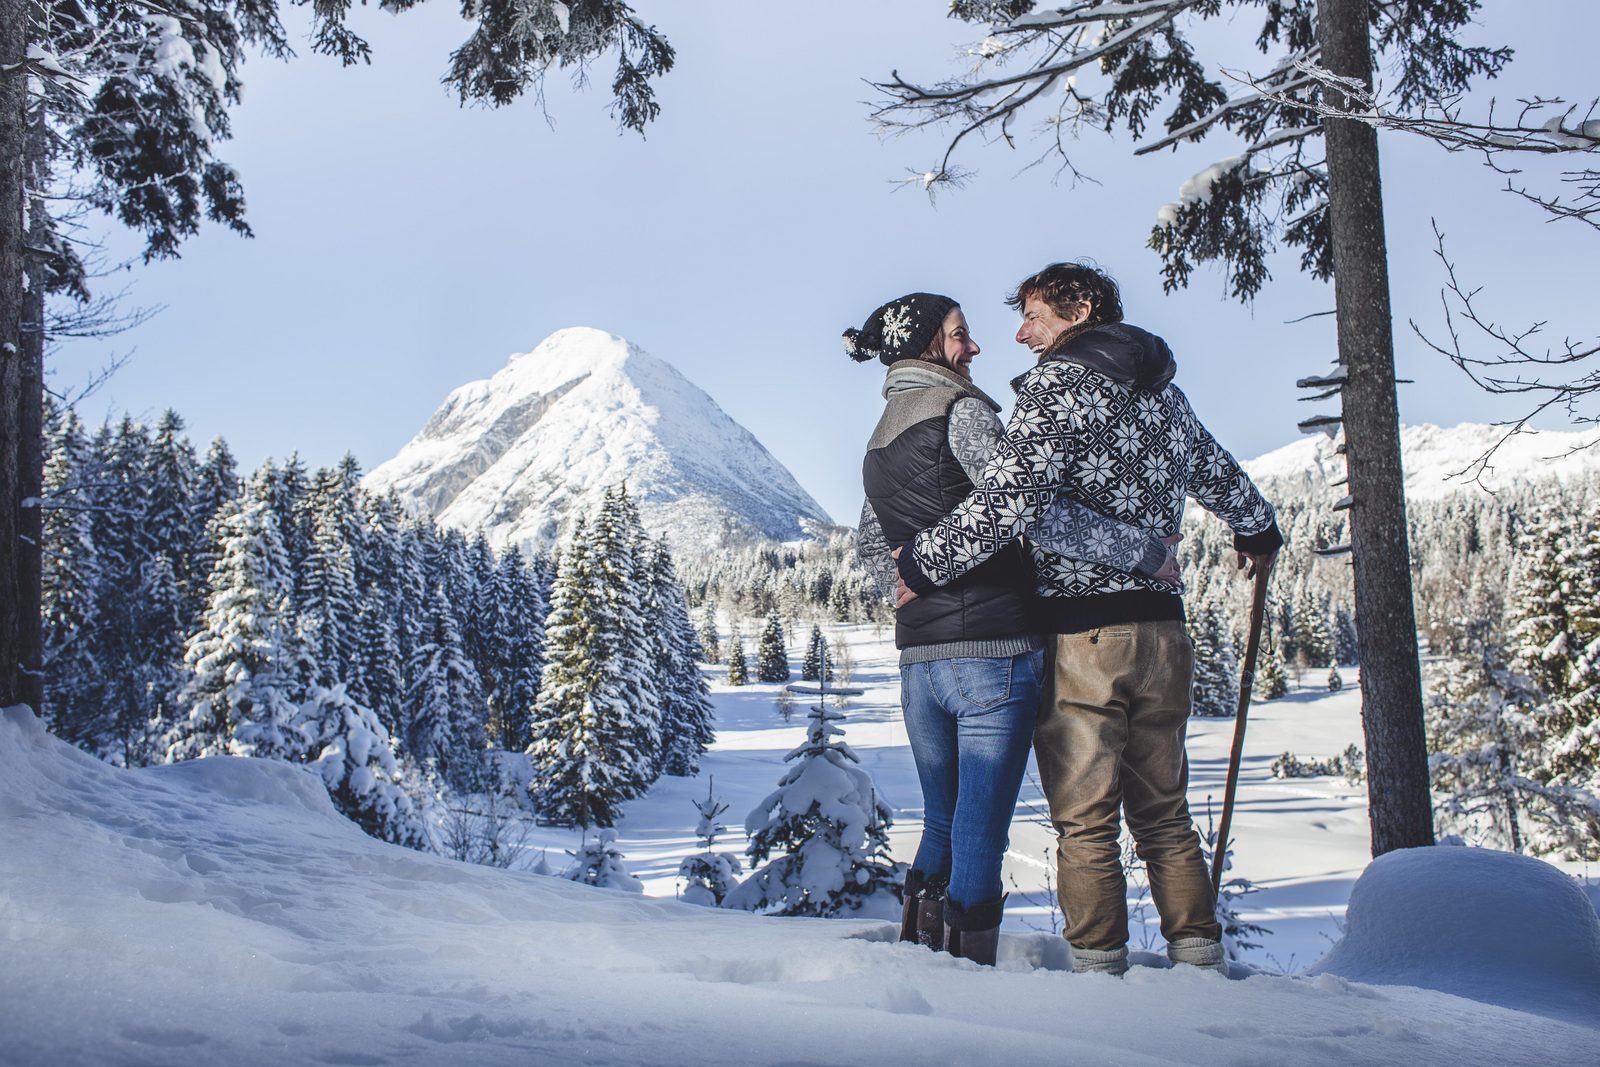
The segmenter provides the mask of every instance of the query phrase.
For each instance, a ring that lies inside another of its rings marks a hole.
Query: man
[[[1092,562],[1067,559],[1033,543],[1038,629],[1053,636],[1053,692],[1039,716],[1034,747],[1058,839],[1058,885],[1076,970],[1122,974],[1127,967],[1126,889],[1118,845],[1120,811],[1125,811],[1174,962],[1226,971],[1211,885],[1187,805],[1188,765],[1184,746],[1193,670],[1193,649],[1186,634],[1181,593],[1145,577]],[[1160,536],[1177,533],[1189,494],[1231,526],[1242,567],[1270,568],[1282,543],[1273,511],[1235,461],[1199,422],[1182,392],[1171,384],[1176,362],[1163,340],[1124,322],[1116,284],[1099,270],[1076,264],[1055,264],[1022,282],[1008,302],[1024,316],[1016,339],[1038,355],[1038,365],[1014,381],[1018,399],[1003,439],[973,492],[939,523],[913,537],[897,553],[902,605],[956,579],[1032,528],[1060,495]]]

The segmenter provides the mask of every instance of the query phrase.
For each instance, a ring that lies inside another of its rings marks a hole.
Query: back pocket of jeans
[[[958,689],[963,698],[976,707],[991,708],[1003,703],[1010,696],[1012,679],[1012,657],[984,657],[980,658],[959,658],[951,661]]]

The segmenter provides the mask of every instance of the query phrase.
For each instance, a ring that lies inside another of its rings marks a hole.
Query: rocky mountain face
[[[394,490],[408,507],[433,513],[442,525],[468,530],[483,529],[495,547],[547,548],[580,514],[593,509],[606,486],[625,482],[649,530],[666,536],[677,554],[696,554],[757,539],[791,540],[805,536],[808,527],[830,524],[828,516],[760,442],[677,370],[620,337],[593,328],[569,328],[551,335],[529,353],[516,354],[491,378],[469,383],[453,391],[413,440],[366,477],[367,487],[379,492]]]

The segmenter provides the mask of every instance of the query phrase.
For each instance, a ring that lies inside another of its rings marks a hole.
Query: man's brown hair
[[[1054,263],[1019,283],[1007,300],[1007,304],[1020,313],[1029,297],[1038,297],[1064,318],[1069,318],[1086,303],[1089,307],[1089,316],[1084,325],[1089,326],[1122,321],[1123,313],[1118,286],[1110,276],[1097,268],[1081,263]]]

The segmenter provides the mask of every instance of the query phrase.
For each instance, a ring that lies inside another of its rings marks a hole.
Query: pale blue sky
[[[1332,289],[1299,276],[1291,256],[1279,257],[1275,281],[1251,308],[1226,300],[1220,274],[1201,269],[1186,293],[1161,295],[1158,258],[1143,247],[1157,210],[1189,175],[1234,149],[1227,139],[1134,160],[1125,138],[1086,137],[1078,165],[1104,183],[1069,189],[1048,165],[1022,171],[1037,151],[973,146],[961,159],[979,172],[971,186],[930,201],[891,182],[938,157],[942,136],[879,141],[867,125],[867,79],[899,70],[929,79],[953,73],[955,47],[982,35],[944,17],[940,0],[819,0],[806,4],[637,1],[635,8],[669,35],[679,66],[658,83],[662,114],[645,139],[617,133],[605,110],[610,64],[598,63],[592,89],[574,95],[560,74],[547,86],[551,127],[533,99],[502,109],[460,108],[439,82],[450,50],[467,34],[454,5],[439,1],[399,17],[358,7],[353,22],[373,43],[374,64],[349,70],[309,53],[287,64],[258,58],[245,67],[246,94],[222,153],[243,175],[254,241],[209,226],[176,260],[134,269],[132,300],[167,310],[114,341],[73,343],[54,361],[55,387],[68,391],[114,351],[135,356],[82,410],[88,420],[178,408],[200,444],[222,433],[246,468],[297,449],[312,466],[353,451],[368,469],[397,452],[454,386],[488,375],[556,329],[577,324],[608,329],[673,363],[753,431],[837,520],[851,522],[860,506],[860,451],[879,410],[879,370],[847,361],[837,337],[881,302],[911,290],[945,291],[961,301],[981,346],[974,377],[1000,399],[1028,360],[1001,297],[1016,280],[1052,259],[1093,257],[1121,281],[1128,318],[1166,336],[1179,357],[1179,381],[1219,439],[1244,458],[1290,442],[1311,405],[1295,403],[1294,378],[1322,370],[1333,357],[1331,319],[1286,326],[1284,321],[1332,306]],[[1466,276],[1486,286],[1487,307],[1511,321],[1551,319],[1551,332],[1594,333],[1595,238],[1576,227],[1549,226],[1473,159],[1386,135],[1384,169],[1400,366],[1404,420],[1447,424],[1509,417],[1517,408],[1483,397],[1411,335],[1404,319],[1441,323],[1429,217],[1438,217]],[[1481,41],[1513,44],[1520,56],[1494,95],[1595,95],[1591,43],[1600,37],[1600,14],[1584,0],[1489,0]],[[1229,60],[1245,61],[1254,11],[1214,33],[1234,39]]]

